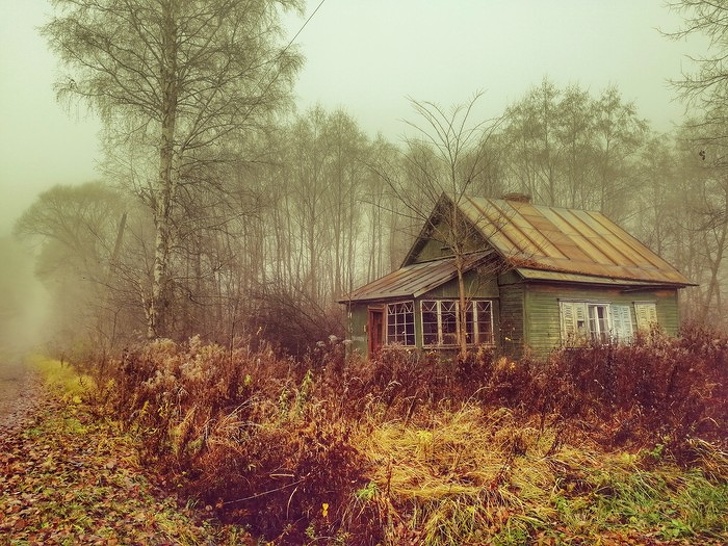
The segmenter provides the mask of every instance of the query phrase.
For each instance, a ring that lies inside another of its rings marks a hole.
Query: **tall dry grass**
[[[277,544],[507,544],[588,542],[628,531],[671,537],[721,537],[728,526],[718,507],[728,501],[727,411],[728,339],[696,330],[674,340],[655,333],[628,346],[588,346],[564,349],[543,360],[513,361],[484,350],[461,362],[390,347],[374,362],[346,356],[345,344],[332,336],[299,361],[277,357],[266,345],[231,350],[192,339],[183,344],[161,341],[132,349],[110,367],[111,375],[97,379],[96,403],[100,413],[113,416],[141,440],[141,456],[166,481],[225,521],[245,523],[253,533]],[[684,500],[691,495],[701,499],[701,508]],[[631,513],[629,522],[620,520],[619,513]]]

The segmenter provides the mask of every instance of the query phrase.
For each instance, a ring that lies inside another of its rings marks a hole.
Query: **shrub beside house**
[[[542,355],[565,343],[581,339],[629,341],[637,331],[658,327],[673,336],[679,328],[678,290],[692,284],[680,272],[600,212],[534,205],[523,195],[511,195],[499,200],[464,196],[458,200],[442,195],[399,269],[356,290],[340,300],[348,309],[350,335],[355,349],[371,357],[386,343],[431,350],[456,350],[459,336],[465,334],[468,347],[490,346],[502,353],[519,357],[524,351]]]

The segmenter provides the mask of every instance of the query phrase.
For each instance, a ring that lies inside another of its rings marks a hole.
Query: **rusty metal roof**
[[[464,197],[458,207],[508,263],[511,267],[588,276],[681,286],[693,284],[671,265],[600,212],[541,206],[519,201]]]
[[[516,270],[524,279],[549,281],[630,286],[662,286],[681,287],[693,284],[671,265],[600,212],[541,206],[522,201],[465,197],[458,204],[460,210],[493,248],[471,255],[466,269],[472,268],[491,253],[495,253],[503,259],[507,267]],[[412,247],[403,267],[354,291],[340,301],[368,301],[419,296],[454,278],[457,274],[454,257],[416,263],[417,255],[428,232],[426,224],[419,238]],[[453,201],[444,194],[434,211],[444,204],[452,205]],[[434,215],[428,223],[436,221]]]
[[[340,302],[357,301],[369,301],[398,298],[416,298],[437,287],[457,277],[457,270],[454,257],[418,263],[403,267],[387,275],[359,288],[340,300]],[[480,264],[493,251],[485,251],[466,256],[463,270],[467,271]]]

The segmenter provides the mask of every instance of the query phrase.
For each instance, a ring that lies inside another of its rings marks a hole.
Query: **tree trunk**
[[[155,238],[155,251],[151,295],[148,307],[147,320],[147,337],[151,340],[165,335],[165,322],[167,307],[169,253],[171,245],[172,211],[177,175],[174,165],[175,153],[175,138],[178,92],[176,74],[177,36],[175,14],[175,1],[164,4],[165,27],[163,41],[162,78],[163,82],[162,113],[162,121],[159,155],[159,188],[154,217],[156,233]]]

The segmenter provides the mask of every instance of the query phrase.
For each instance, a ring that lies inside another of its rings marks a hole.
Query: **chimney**
[[[502,195],[502,199],[509,201],[521,203],[531,203],[531,195],[523,193],[516,192],[512,192]]]

